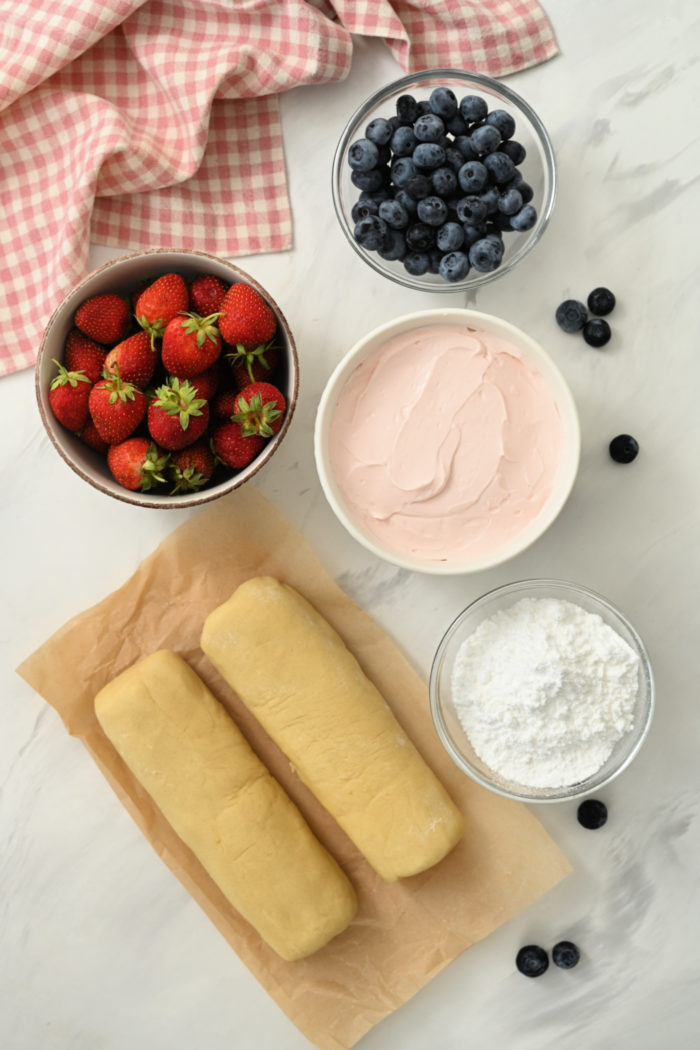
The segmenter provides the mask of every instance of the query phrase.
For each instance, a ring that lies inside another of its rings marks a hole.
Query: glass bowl
[[[525,258],[540,240],[550,220],[556,197],[556,167],[552,143],[542,121],[526,101],[513,90],[500,82],[480,74],[453,69],[433,69],[404,76],[374,93],[352,115],[339,141],[333,160],[332,189],[335,210],[342,229],[351,246],[372,269],[401,285],[423,291],[452,292],[473,289],[507,274]],[[348,162],[349,147],[363,136],[370,121],[378,117],[388,118],[396,114],[396,101],[401,95],[410,94],[418,101],[427,100],[436,86],[451,87],[458,100],[467,95],[476,95],[485,100],[489,110],[502,109],[512,116],[516,125],[513,138],[526,149],[526,157],[518,166],[533,191],[532,204],[538,213],[536,223],[527,232],[509,232],[504,235],[505,252],[500,267],[490,272],[478,272],[472,267],[462,281],[448,282],[438,274],[427,273],[415,277],[406,271],[401,261],[388,261],[357,243],[353,235],[354,221],[351,212],[361,192],[351,181],[352,170]]]
[[[537,579],[516,582],[491,590],[470,604],[451,624],[438,646],[431,670],[429,691],[432,717],[439,737],[447,752],[458,767],[483,787],[508,798],[531,803],[571,800],[601,789],[627,768],[639,750],[649,730],[654,706],[654,687],[652,671],[648,656],[640,637],[624,615],[603,597],[577,584],[549,579]],[[482,621],[525,597],[567,600],[589,612],[598,614],[629,645],[639,658],[638,688],[632,726],[616,743],[609,757],[599,770],[585,780],[555,788],[533,788],[509,781],[488,767],[475,752],[456,712],[453,695],[452,672],[460,646]]]

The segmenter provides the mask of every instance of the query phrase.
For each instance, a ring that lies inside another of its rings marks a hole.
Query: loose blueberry
[[[439,265],[439,273],[448,282],[453,283],[463,279],[469,272],[470,265],[468,256],[463,251],[451,251],[443,256]]]
[[[416,139],[411,126],[401,125],[393,134],[390,141],[390,147],[395,157],[410,157],[416,145]]]
[[[426,99],[417,101],[417,116],[421,116],[431,112],[430,102]]]
[[[383,244],[378,250],[379,256],[388,261],[402,260],[406,256],[407,250],[404,234],[399,229],[390,228]]]
[[[518,182],[517,187],[522,197],[524,203],[527,204],[531,202],[534,196],[534,192],[531,186],[523,180]]]
[[[457,216],[460,222],[468,225],[477,226],[483,222],[486,218],[488,213],[488,206],[481,196],[475,195],[469,195],[460,199],[456,205],[456,210]]]
[[[595,348],[599,348],[607,344],[611,337],[611,332],[610,325],[602,318],[595,317],[587,321],[582,330],[583,337],[587,344]]]
[[[462,135],[466,135],[468,130],[468,125],[457,111],[453,116],[446,119],[445,124],[446,131],[450,134],[455,137]]]
[[[453,145],[445,148],[445,164],[452,170],[457,173],[467,158]]]
[[[458,104],[457,99],[454,93],[450,88],[443,86],[439,86],[432,91],[429,99],[430,109],[444,121],[449,120],[454,116],[458,114]]]
[[[580,952],[577,946],[573,942],[567,941],[561,941],[554,945],[552,952],[552,960],[559,968],[570,969],[576,966],[580,959]]]
[[[409,179],[417,173],[411,157],[398,157],[393,162],[391,166],[391,176],[395,187],[400,188],[404,187]]]
[[[465,242],[465,232],[463,227],[457,222],[446,222],[437,230],[436,237],[437,248],[444,252],[450,252],[459,250]]]
[[[421,276],[428,272],[430,265],[430,258],[427,252],[410,251],[405,257],[403,261],[404,267],[408,273],[414,276]]]
[[[538,977],[545,973],[549,965],[549,961],[547,953],[544,949],[536,945],[527,945],[520,949],[516,956],[516,966],[519,972],[529,977]]]
[[[418,117],[418,104],[415,98],[409,94],[405,94],[398,98],[396,104],[396,113],[399,123],[405,125],[412,125]]]
[[[405,209],[409,216],[414,216],[416,213],[416,200],[408,193],[406,189],[397,189],[394,199]]]
[[[359,190],[367,192],[374,192],[382,187],[384,183],[384,171],[380,168],[376,167],[367,171],[352,170],[351,175],[351,181]]]
[[[404,229],[409,223],[409,215],[403,206],[397,200],[388,200],[380,203],[378,213],[379,217],[385,221],[389,227],[397,230]]]
[[[433,171],[430,176],[431,183],[436,194],[444,198],[448,198],[454,195],[458,189],[458,183],[456,173],[451,168],[443,166]]]
[[[455,138],[454,145],[462,155],[463,159],[462,163],[468,160],[477,160],[478,156],[477,152],[473,145],[469,136],[465,135],[462,135]]]
[[[501,136],[497,129],[488,124],[482,126],[473,130],[470,136],[473,147],[480,155],[486,155],[495,152],[499,147],[501,140]]]
[[[468,249],[479,240],[485,236],[486,232],[486,227],[482,224],[476,226],[468,223],[464,223],[463,228],[465,236],[465,245]]]
[[[614,461],[623,464],[631,463],[637,456],[639,452],[639,445],[636,439],[630,435],[623,434],[613,438],[609,445],[609,454]]]
[[[368,250],[376,250],[381,247],[385,240],[388,228],[385,222],[377,216],[371,215],[361,219],[355,224],[354,231],[354,236],[357,243]]]
[[[472,244],[469,250],[469,261],[472,267],[482,273],[492,272],[499,267],[503,256],[503,249],[498,247],[496,243],[492,240],[485,237]]]
[[[514,215],[510,216],[510,225],[511,229],[517,232],[525,232],[534,227],[537,220],[537,213],[535,209],[532,205],[525,203],[521,209]],[[521,200],[525,200],[522,193],[522,186],[519,186],[517,192],[519,193]]]
[[[434,246],[435,242],[435,232],[434,228],[423,222],[416,222],[409,226],[405,234],[407,244],[412,251],[425,252]]]
[[[439,266],[444,254],[438,247],[432,249],[428,252],[429,262],[428,272],[437,275],[439,272]]]
[[[417,170],[422,171],[432,171],[444,165],[446,157],[444,148],[437,143],[427,142],[421,142],[415,148],[412,154],[412,160]]]
[[[357,171],[365,172],[370,170],[375,167],[378,161],[379,155],[377,146],[365,137],[352,143],[349,148],[348,153],[348,162],[351,168]]]
[[[615,295],[608,289],[604,287],[600,287],[593,290],[589,295],[587,301],[588,307],[592,314],[599,316],[605,316],[612,312],[616,303]]]
[[[417,209],[418,218],[422,222],[434,227],[440,226],[447,220],[448,214],[447,206],[442,198],[435,196],[430,196],[418,202]]]
[[[393,129],[388,120],[381,117],[373,119],[367,126],[365,130],[365,137],[376,145],[381,146],[388,144],[391,138]]]
[[[459,185],[465,193],[473,193],[477,194],[482,190],[486,188],[489,180],[488,169],[479,161],[467,161],[462,166],[457,173]]]
[[[608,813],[606,805],[602,802],[596,799],[589,798],[580,803],[577,812],[577,818],[579,823],[585,828],[595,830],[603,826],[607,822]],[[628,437],[624,434],[622,437]]]
[[[555,315],[556,321],[560,328],[568,333],[573,333],[581,330],[588,320],[587,310],[583,303],[576,300],[570,299],[561,303],[557,309]]]
[[[359,220],[378,213],[379,202],[369,199],[363,199],[356,202],[351,211],[351,216],[354,223],[360,222]]]
[[[504,153],[512,160],[515,165],[521,164],[526,156],[526,149],[521,143],[511,138],[506,141],[502,142],[499,151]]]
[[[505,215],[511,217],[520,212],[523,206],[523,200],[517,188],[508,188],[504,193],[500,195],[498,202],[498,210]],[[509,221],[509,226],[513,225]]]
[[[497,184],[503,184],[508,182],[513,178],[516,173],[516,168],[512,160],[503,152],[498,150],[484,157],[483,162],[489,173],[493,181]]]
[[[460,100],[459,107],[460,114],[465,121],[470,122],[475,122],[484,120],[488,112],[488,106],[484,99],[478,96],[465,96]]]
[[[431,142],[436,143],[441,139],[445,132],[445,127],[444,123],[440,117],[433,113],[428,113],[419,117],[414,123],[413,128],[416,139],[421,142]]]
[[[491,186],[480,193],[480,197],[487,209],[487,215],[494,215],[498,210],[498,204],[500,197],[498,188],[494,186]]]
[[[502,140],[511,139],[515,131],[516,124],[514,119],[511,114],[502,109],[495,109],[488,113],[485,119],[487,125],[494,126],[499,133]]]
[[[407,180],[403,187],[406,193],[416,201],[420,200],[430,195],[432,191],[432,183],[428,176],[421,173],[416,173]]]

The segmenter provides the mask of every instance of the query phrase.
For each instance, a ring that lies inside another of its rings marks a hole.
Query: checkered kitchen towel
[[[290,248],[292,232],[277,95],[298,85],[341,80],[350,70],[353,34],[383,38],[404,70],[459,66],[499,77],[545,60],[558,51],[547,17],[533,0],[287,0],[3,0],[0,33],[0,247],[0,375],[32,365],[44,327],[54,307],[87,271],[89,241],[124,248],[196,248],[226,257]]]

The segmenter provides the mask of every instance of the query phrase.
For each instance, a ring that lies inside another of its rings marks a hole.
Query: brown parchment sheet
[[[204,508],[167,537],[121,588],[65,624],[16,670],[59,713],[69,733],[80,738],[143,833],[283,1011],[319,1050],[348,1050],[369,1029],[411,997],[453,959],[540,897],[570,872],[569,863],[527,807],[481,789],[454,766],[436,736],[429,711],[427,686],[392,640],[338,588],[301,534],[250,485]],[[292,771],[290,765],[214,669],[198,646],[204,618],[247,577],[270,574],[295,587],[330,621],[391,705],[400,722],[465,815],[465,836],[448,857],[429,871],[391,885],[382,881]],[[188,661],[227,708],[252,745],[297,804],[318,837],[340,863],[355,886],[360,904],[357,918],[346,931],[310,958],[290,963],[280,959],[230,905],[119,758],[96,721],[92,700],[100,688],[126,667],[159,648],[171,648]]]

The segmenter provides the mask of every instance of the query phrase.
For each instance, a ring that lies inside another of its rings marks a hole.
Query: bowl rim
[[[652,665],[645,645],[639,633],[624,613],[608,599],[595,590],[573,581],[548,577],[534,577],[521,579],[493,587],[470,602],[454,617],[441,638],[432,661],[429,676],[429,704],[434,727],[443,746],[457,767],[481,786],[496,794],[515,801],[542,804],[573,801],[606,787],[630,765],[640,750],[649,732],[655,708],[655,684]],[[633,744],[620,763],[597,781],[596,774],[582,781],[579,790],[555,789],[553,794],[545,796],[531,794],[528,790],[517,792],[498,785],[473,768],[454,743],[443,718],[438,685],[438,679],[446,649],[461,625],[470,613],[493,597],[523,591],[527,597],[537,590],[559,589],[583,596],[604,609],[629,632],[640,660],[642,676],[647,682],[648,701],[643,722],[639,728]]]
[[[542,120],[526,100],[508,85],[484,74],[450,67],[436,67],[406,74],[378,89],[357,106],[347,122],[334,151],[331,173],[331,189],[335,213],[346,239],[357,255],[377,273],[404,287],[443,294],[475,289],[507,274],[531,252],[540,241],[551,219],[557,197],[558,181],[556,159],[552,141]],[[533,234],[521,253],[493,271],[473,276],[451,284],[445,281],[425,282],[409,274],[391,270],[374,252],[365,251],[355,240],[341,201],[340,190],[344,156],[353,136],[353,130],[368,113],[385,98],[413,84],[440,78],[454,78],[474,83],[495,94],[499,94],[514,107],[522,112],[530,123],[542,148],[545,159],[544,165],[550,181],[550,193],[538,211],[538,220]]]
[[[504,318],[466,307],[436,307],[405,314],[383,323],[361,337],[338,362],[326,382],[317,407],[314,430],[314,455],[317,471],[323,492],[337,518],[354,539],[376,556],[401,568],[433,575],[466,575],[493,568],[520,554],[540,538],[555,520],[567,502],[578,473],[581,451],[581,429],[577,407],[570,388],[562,372],[548,353],[535,339]],[[537,362],[542,362],[556,385],[559,399],[565,405],[570,428],[566,438],[570,445],[569,473],[558,497],[549,507],[547,512],[534,520],[541,524],[524,543],[506,545],[499,554],[471,561],[468,565],[435,559],[413,558],[407,554],[383,547],[364,532],[346,509],[331,469],[329,444],[327,436],[337,396],[351,374],[364,358],[372,353],[371,345],[389,337],[399,329],[451,322],[464,324],[484,322],[498,328],[519,346],[523,343],[531,350]]]
[[[299,364],[295,341],[285,315],[266,289],[247,272],[225,258],[195,249],[156,248],[130,252],[107,261],[84,276],[55,307],[44,329],[34,365],[34,382],[36,399],[44,428],[53,446],[65,463],[83,480],[103,494],[122,502],[149,509],[180,510],[200,506],[228,494],[252,478],[271,458],[289,428],[297,404],[299,384]],[[164,256],[183,258],[188,261],[202,260],[206,264],[214,264],[236,274],[238,279],[256,289],[274,311],[287,343],[288,394],[285,418],[280,429],[249,466],[212,487],[178,495],[156,495],[134,492],[127,489],[116,491],[91,474],[72,458],[60,438],[64,430],[47,407],[48,401],[44,399],[41,371],[51,331],[59,319],[77,307],[85,288],[99,275],[114,268],[125,268],[129,262],[147,258],[157,259]]]

